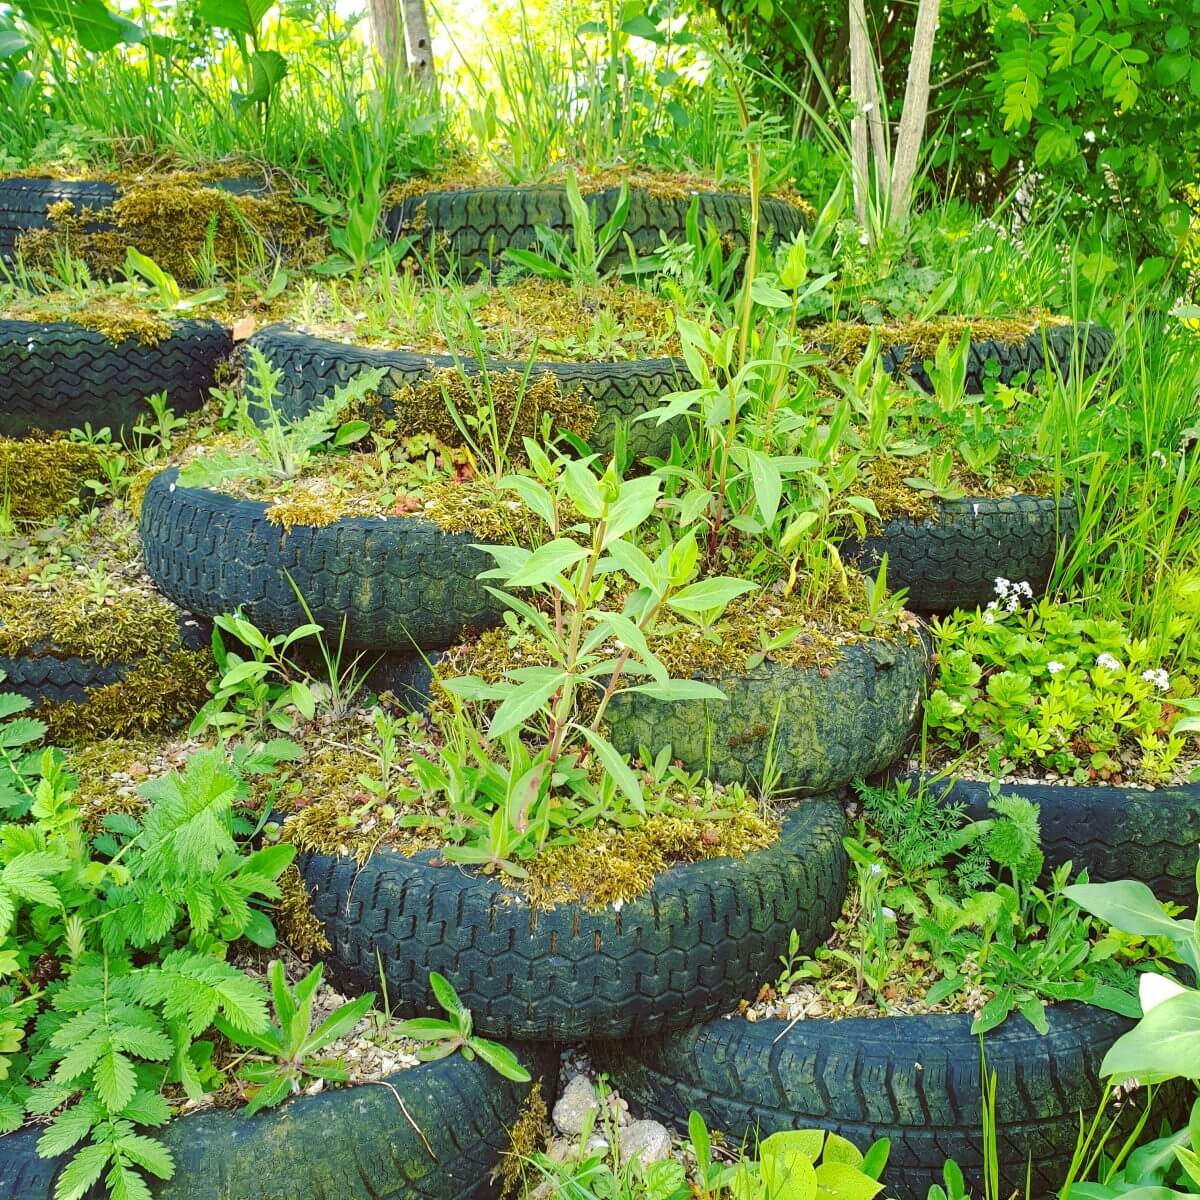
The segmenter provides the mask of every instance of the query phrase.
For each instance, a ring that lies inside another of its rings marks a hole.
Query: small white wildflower
[[[885,919],[893,921],[896,919],[896,914],[894,910],[888,907],[884,906],[881,909],[881,913]]]
[[[871,863],[869,869],[871,875],[877,877],[883,874],[883,870],[881,864],[877,863]]]
[[[1031,585],[1026,581],[1021,581],[1014,585],[1014,592],[1028,599],[1032,600],[1033,596]]]
[[[1094,131],[1090,130],[1086,130],[1083,135],[1084,140],[1090,144],[1094,143],[1096,139],[1096,135]]]
[[[858,241],[860,245],[865,246],[869,244],[869,234],[865,231],[860,234]]]
[[[1156,449],[1151,452],[1150,458],[1161,466],[1165,468],[1168,466],[1168,460],[1164,453],[1158,449]]]
[[[1104,669],[1115,671],[1121,670],[1121,664],[1114,656],[1107,652],[1103,652],[1096,658],[1096,665]]]
[[[1047,669],[1051,675],[1056,675],[1064,670],[1065,668],[1064,664],[1056,660],[1052,660],[1047,665]]]
[[[994,583],[994,590],[998,596],[1005,597],[1008,593],[1010,585],[1010,581],[1003,577],[996,577]]]
[[[612,902],[612,907],[614,911],[619,912],[622,910],[624,901],[619,899]]]
[[[1160,691],[1165,692],[1169,690],[1170,686],[1170,679],[1166,670],[1161,668],[1156,669],[1148,669],[1142,672],[1141,677],[1143,680],[1151,683]]]
[[[985,625],[993,625],[995,622],[995,618],[993,606],[989,605],[982,615],[982,620]]]

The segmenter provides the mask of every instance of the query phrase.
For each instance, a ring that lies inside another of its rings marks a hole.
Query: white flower
[[[858,241],[860,245],[865,246],[869,244],[869,234],[865,231],[860,234]]]
[[[1096,658],[1096,666],[1105,669],[1115,671],[1121,670],[1121,664],[1116,658],[1107,652],[1103,652]]]
[[[1065,669],[1064,664],[1056,660],[1052,660],[1047,665],[1047,669],[1051,675],[1056,675]]]
[[[996,577],[994,584],[994,590],[996,594],[1002,597],[1007,596],[1010,585],[1010,581],[1003,577]]]
[[[896,917],[896,914],[894,910],[886,906],[881,907],[881,915],[887,920],[895,921]]]
[[[883,874],[883,868],[881,864],[877,863],[871,863],[869,869],[871,875],[877,877]]]
[[[993,625],[995,622],[995,618],[993,606],[989,605],[982,615],[982,620],[985,625]]]
[[[1156,449],[1151,452],[1150,458],[1161,466],[1165,468],[1168,466],[1168,461],[1166,456],[1161,450]]]
[[[1092,130],[1088,130],[1083,133],[1084,140],[1091,144],[1095,142],[1096,138],[1095,132]]]
[[[1144,1014],[1148,1014],[1153,1008],[1177,995],[1185,993],[1188,989],[1171,979],[1151,972],[1141,974],[1139,981],[1139,997]]]
[[[1156,669],[1148,669],[1142,672],[1141,677],[1143,680],[1151,683],[1160,691],[1165,692],[1169,690],[1170,686],[1170,679],[1166,670],[1161,668]]]

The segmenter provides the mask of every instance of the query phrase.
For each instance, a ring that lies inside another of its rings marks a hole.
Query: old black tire
[[[510,1083],[477,1059],[469,1062],[458,1055],[387,1076],[387,1086],[367,1084],[295,1098],[283,1106],[247,1117],[236,1111],[210,1110],[177,1119],[153,1135],[166,1143],[175,1160],[174,1178],[150,1187],[156,1200],[485,1200],[495,1194],[489,1177],[509,1145],[509,1132],[532,1085]],[[0,1200],[51,1200],[65,1161],[37,1159],[34,1147],[42,1129],[29,1129],[0,1138]],[[556,1066],[553,1054],[523,1048],[521,1058],[536,1080],[542,1078],[545,1098],[552,1103]],[[87,1192],[87,1200],[102,1200],[102,1186]],[[430,1149],[409,1121],[408,1115],[420,1128]]]
[[[249,340],[283,374],[276,396],[276,409],[291,419],[303,416],[364,370],[382,366],[388,373],[378,388],[383,415],[392,415],[391,399],[398,389],[427,380],[440,371],[457,368],[454,356],[368,348],[320,338],[281,326],[268,326]],[[616,424],[621,419],[629,429],[628,447],[635,456],[664,455],[670,448],[671,428],[646,421],[633,422],[638,415],[657,407],[666,394],[690,385],[690,377],[682,361],[664,358],[606,363],[536,362],[530,370],[530,383],[546,374],[556,378],[564,396],[579,392],[596,407],[598,422],[587,438],[593,449],[604,454],[611,452]],[[487,360],[485,364],[488,374],[524,373],[529,364],[517,361]],[[460,356],[461,369],[473,377],[480,373],[480,366],[473,358]]]
[[[195,409],[206,399],[218,365],[233,349],[229,330],[214,321],[181,320],[172,323],[172,333],[156,345],[144,345],[132,337],[115,344],[99,332],[68,323],[0,320],[0,436],[20,437],[33,430],[63,431],[89,424],[95,429],[109,427],[117,438],[129,431],[139,417],[150,414],[144,400],[153,393],[166,392],[169,405],[177,414]]]
[[[67,200],[77,213],[86,208],[96,212],[109,208],[120,197],[120,187],[103,180],[63,180],[31,176],[0,179],[0,260],[10,260],[15,257],[18,239],[26,232],[44,228],[50,224],[48,208]],[[260,193],[265,190],[262,180],[250,178],[234,178],[216,181],[207,185],[236,194]],[[95,220],[85,227],[85,232],[98,232],[113,229],[112,224]]]
[[[4,676],[0,690],[21,694],[36,704],[83,703],[92,690],[123,681],[147,660],[143,658],[131,658],[118,661],[102,661],[96,658],[64,654],[51,644],[34,647],[31,653],[13,656],[0,655],[0,671]],[[179,636],[178,649],[198,650],[210,645],[211,623],[182,612],[178,616]]]
[[[973,340],[968,351],[965,391],[969,394],[981,394],[989,374],[988,364],[994,362],[998,371],[997,378],[1000,383],[1010,383],[1022,374],[1029,381],[1049,368],[1066,381],[1075,377],[1078,366],[1080,377],[1086,378],[1100,371],[1113,351],[1116,339],[1110,329],[1094,323],[1061,323],[1046,325],[1034,330],[1024,339],[1012,343],[993,339]],[[881,352],[881,362],[885,370],[896,377],[909,376],[925,391],[932,391],[932,384],[921,358],[911,353],[910,346],[898,343]]]
[[[1133,878],[1148,885],[1160,901],[1180,903],[1192,911],[1196,903],[1197,848],[1200,844],[1200,783],[1148,789],[1109,785],[1072,786],[1049,784],[1010,783],[1000,780],[1001,793],[1023,796],[1039,806],[1044,851],[1048,868],[1070,861],[1077,870],[1086,868],[1093,883]],[[962,805],[968,818],[979,819],[992,815],[987,803],[992,789],[988,781],[963,779],[928,781],[931,794],[950,803]],[[915,787],[919,778],[914,775],[907,777]]]
[[[863,1148],[881,1137],[891,1141],[885,1194],[901,1200],[925,1200],[929,1186],[942,1182],[943,1161],[953,1157],[978,1195],[982,1190],[980,1043],[970,1032],[970,1016],[924,1016],[801,1020],[788,1031],[785,1021],[717,1020],[666,1038],[593,1048],[593,1058],[633,1108],[683,1130],[690,1110],[697,1109],[711,1126],[725,1131],[733,1144],[784,1129],[818,1127],[839,1133]],[[1049,1033],[1043,1037],[1021,1016],[1014,1016],[983,1039],[988,1071],[996,1073],[1001,1195],[1025,1194],[1026,1164],[1030,1159],[1033,1200],[1056,1196],[1076,1144],[1080,1119],[1091,1121],[1102,1095],[1099,1067],[1109,1045],[1133,1023],[1109,1012],[1074,1003],[1048,1008]]]
[[[935,501],[936,518],[921,520],[901,515],[884,521],[882,530],[863,539],[851,537],[841,545],[842,557],[872,575],[887,554],[887,582],[891,589],[908,588],[906,607],[924,614],[945,614],[956,608],[976,608],[994,599],[996,578],[1028,582],[1036,596],[1045,592],[1060,549],[1074,538],[1078,528],[1078,510],[1074,496],[1040,497],[1020,495],[1001,499],[975,498]]]
[[[378,988],[382,969],[393,1011],[402,1016],[439,1013],[427,980],[436,969],[453,983],[481,1032],[504,1039],[575,1040],[677,1029],[704,1020],[754,994],[760,983],[776,974],[793,928],[809,950],[827,937],[846,893],[845,816],[837,798],[823,797],[802,802],[786,811],[779,841],[740,859],[716,859],[674,867],[658,875],[650,891],[616,910],[588,911],[574,903],[536,912],[494,878],[436,862],[435,851],[407,857],[378,850],[360,867],[353,858],[305,853],[296,859],[330,943],[330,977],[348,992]]]
[[[788,666],[768,661],[749,671],[728,671],[701,676],[725,691],[726,700],[666,702],[635,692],[620,693],[612,700],[607,713],[610,741],[623,753],[635,756],[643,745],[653,753],[670,743],[673,758],[721,782],[763,783],[768,761],[772,761],[781,787],[806,791],[826,791],[874,773],[900,756],[919,723],[920,703],[927,677],[928,653],[922,640],[876,638],[844,648],[839,659],[828,667]]]
[[[265,519],[266,504],[232,498],[204,488],[177,487],[175,468],[157,475],[146,490],[139,527],[147,570],[161,591],[185,609],[210,617],[239,608],[265,633],[288,633],[307,620],[288,575],[329,637],[336,641],[345,616],[347,646],[381,652],[390,649],[439,649],[497,620],[502,607],[475,577],[493,564],[490,556],[472,546],[478,539],[469,533],[449,534],[422,517],[370,518],[346,517],[324,527],[298,526],[289,531]]]
[[[478,267],[492,272],[504,264],[504,249],[540,249],[535,226],[542,225],[569,235],[572,225],[565,188],[553,185],[483,187],[446,191],[433,191],[408,197],[387,213],[387,227],[393,239],[408,235],[421,240],[433,234],[438,251],[451,251],[465,274]],[[660,196],[639,188],[630,188],[630,206],[624,229],[640,256],[659,249],[661,233],[674,242],[685,239],[687,215],[693,196]],[[719,233],[745,244],[749,218],[749,197],[740,193],[698,192],[701,229],[711,220]],[[779,199],[765,198],[761,205],[761,229],[778,240],[788,240],[808,225],[807,217],[800,208]],[[597,226],[604,224],[615,209],[620,189],[613,187],[585,196]],[[628,257],[624,237],[603,265],[610,268]]]

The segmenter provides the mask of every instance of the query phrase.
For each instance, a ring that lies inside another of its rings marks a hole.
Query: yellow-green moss
[[[93,831],[99,830],[105,817],[114,814],[140,815],[146,809],[146,802],[137,790],[137,785],[147,772],[145,765],[155,760],[162,746],[158,739],[143,737],[118,738],[113,737],[72,746],[66,753],[67,767],[76,781],[74,800],[80,810],[85,827]],[[133,778],[134,770],[140,766],[139,779]]]
[[[65,585],[44,591],[27,588],[0,588],[0,653],[15,656],[30,652],[34,647],[49,645],[62,655],[94,658],[103,663],[122,661],[148,654],[157,656],[175,649],[179,645],[178,611],[162,598],[138,591],[117,591],[100,600],[89,594],[86,580],[68,575]]]
[[[48,725],[47,740],[51,743],[74,746],[104,738],[143,735],[176,727],[191,719],[209,698],[208,683],[216,668],[210,651],[178,651],[166,657],[149,659],[121,681],[91,690],[84,701],[38,706],[37,715]]]
[[[68,510],[72,503],[84,496],[86,480],[100,476],[101,449],[91,445],[71,442],[64,437],[50,437],[45,439],[31,438],[20,440],[0,439],[0,506],[17,524],[35,524],[44,522]]]
[[[1034,312],[1009,318],[952,317],[878,325],[844,322],[823,325],[808,331],[809,345],[824,350],[830,366],[837,368],[859,360],[874,335],[882,350],[901,345],[910,347],[910,353],[915,360],[931,359],[944,337],[952,347],[968,332],[973,341],[994,341],[1006,345],[1018,344],[1041,327],[1069,323],[1068,319]]]
[[[124,264],[127,246],[132,245],[180,281],[196,279],[200,261],[212,261],[236,278],[260,258],[260,243],[265,243],[268,260],[276,256],[293,263],[309,262],[322,254],[313,212],[278,191],[263,196],[233,195],[206,184],[210,181],[182,174],[124,182],[120,196],[108,209],[76,211],[67,200],[49,207],[50,225],[20,235],[16,248],[29,266],[47,267],[63,252],[84,259],[96,274],[113,274]],[[87,226],[100,222],[114,227],[89,233]]]
[[[63,321],[98,332],[115,345],[132,338],[145,346],[153,346],[170,336],[172,327],[170,322],[124,294],[112,293],[83,293],[50,292],[23,298],[5,308],[4,315],[11,319],[45,322]]]
[[[287,867],[279,880],[281,896],[275,903],[274,912],[275,924],[284,941],[302,960],[307,961],[314,955],[328,951],[331,947],[322,925],[313,912],[309,896],[297,867],[293,864]]]
[[[542,1081],[537,1079],[533,1084],[509,1132],[509,1144],[493,1176],[493,1182],[499,1185],[498,1200],[515,1200],[523,1194],[532,1174],[540,1175],[533,1161],[534,1155],[547,1147],[551,1133],[547,1106],[542,1094]]]

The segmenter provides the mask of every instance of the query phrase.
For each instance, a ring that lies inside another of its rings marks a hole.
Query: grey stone
[[[578,1075],[571,1079],[553,1108],[552,1116],[554,1125],[564,1134],[573,1135],[580,1135],[588,1117],[597,1113],[599,1106],[591,1083],[584,1075]]]
[[[637,1120],[621,1133],[620,1154],[622,1162],[626,1163],[637,1157],[644,1166],[663,1161],[670,1156],[672,1141],[669,1131],[661,1124],[652,1120]]]

